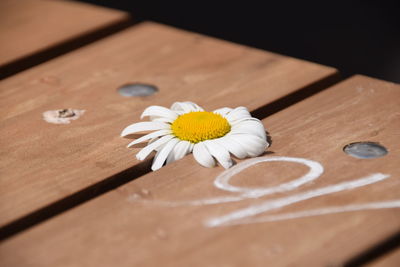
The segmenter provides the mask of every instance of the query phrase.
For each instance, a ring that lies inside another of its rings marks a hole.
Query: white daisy
[[[152,166],[153,171],[161,168],[165,162],[169,163],[180,159],[192,152],[197,162],[203,166],[208,167],[212,167],[216,165],[216,160],[226,169],[232,166],[233,163],[229,153],[240,159],[248,157],[255,157],[263,153],[269,145],[266,139],[266,132],[260,120],[253,118],[245,107],[240,107],[233,109],[224,107],[211,112],[206,112],[196,104],[191,102],[175,102],[170,109],[159,106],[151,106],[145,109],[140,118],[148,116],[151,121],[135,123],[127,127],[122,131],[121,136],[124,137],[141,132],[154,131],[135,140],[128,145],[128,148],[145,141],[149,141],[148,145],[141,150],[136,156],[138,160],[143,160],[156,150],[156,154]]]

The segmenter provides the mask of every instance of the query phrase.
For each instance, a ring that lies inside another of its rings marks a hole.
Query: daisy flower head
[[[160,169],[166,161],[167,164],[182,158],[192,152],[196,161],[203,166],[212,167],[216,165],[216,161],[226,169],[234,165],[230,155],[231,154],[240,159],[248,157],[255,157],[263,153],[269,145],[266,139],[266,132],[260,120],[253,118],[245,107],[230,108],[226,107],[209,112],[205,111],[195,103],[189,102],[175,102],[170,109],[159,106],[151,106],[145,109],[140,118],[149,117],[150,121],[140,122],[130,125],[122,131],[121,136],[125,137],[142,132],[151,132],[138,138],[129,144],[128,148],[148,140],[148,144],[135,156],[139,160],[143,160],[154,151],[156,152],[152,166],[153,171]]]

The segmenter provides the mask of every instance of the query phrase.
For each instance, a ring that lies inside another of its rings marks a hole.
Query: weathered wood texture
[[[378,259],[367,265],[365,266],[368,267],[396,267],[400,266],[400,249],[397,249],[388,254],[383,256],[383,257]]]
[[[119,137],[121,130],[126,126],[139,120],[140,113],[149,105],[169,106],[176,101],[191,100],[209,109],[227,106],[248,106],[252,111],[309,85],[336,75],[335,69],[234,44],[151,23],[144,23],[53,60],[0,82],[1,132],[0,225],[4,225],[119,173],[137,164],[134,154],[138,151],[126,149],[127,140]],[[68,125],[56,125],[45,122],[42,118],[43,111],[70,108],[87,110],[82,117]],[[160,92],[148,97],[124,98],[117,93],[117,87],[130,82],[142,82],[157,85]]]
[[[129,20],[129,15],[124,12],[100,7],[72,1],[40,0],[1,0],[0,5],[0,73],[4,71],[10,71],[10,64],[18,62],[22,64],[28,64],[28,62],[20,62],[24,59],[54,48],[64,43],[81,37],[86,35]],[[21,68],[19,63],[17,68]]]
[[[400,86],[361,76],[356,76],[263,120],[272,137],[272,146],[264,157],[269,158],[281,156],[311,159],[323,165],[325,171],[318,179],[290,191],[257,198],[222,204],[193,206],[172,204],[188,201],[238,195],[215,188],[212,181],[224,170],[220,167],[209,169],[201,167],[190,156],[132,181],[121,187],[73,209],[6,241],[0,248],[1,254],[0,263],[5,266],[160,266],[338,266],[386,239],[400,228],[400,209],[382,209],[339,212],[349,205],[363,205],[373,202],[400,200],[400,170],[398,166],[400,159],[399,123]],[[255,210],[269,200],[291,196],[297,198],[303,193],[367,177],[375,173],[386,174],[389,178],[367,185],[358,187],[350,190],[349,185],[340,187],[346,190],[310,198],[248,219],[259,219],[265,216],[301,212],[336,207],[336,213],[275,221],[242,224],[231,226],[208,227],[203,223],[210,219],[253,206]],[[307,167],[301,164],[283,161],[261,163],[238,174],[230,182],[237,186],[259,188],[274,186],[293,180],[307,173]],[[372,141],[381,143],[388,148],[389,154],[381,158],[369,159],[356,159],[342,152],[344,145],[357,141]]]

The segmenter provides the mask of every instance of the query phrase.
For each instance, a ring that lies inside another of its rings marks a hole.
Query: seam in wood
[[[134,19],[130,16],[126,16],[125,18],[115,23],[113,23],[103,28],[92,31],[51,46],[31,55],[25,56],[22,58],[15,60],[0,67],[0,80],[4,79],[11,76],[35,66],[82,47],[89,44],[100,40],[123,30],[140,22],[140,21]]]
[[[110,191],[150,172],[150,168],[152,159],[148,159],[136,165],[117,174],[107,178],[93,185],[79,191],[65,198],[59,200],[53,203],[16,220],[0,228],[0,241],[7,239],[23,231],[58,215],[64,212]],[[338,72],[333,74],[300,89],[295,92],[278,99],[251,112],[252,116],[262,119],[284,109],[333,85],[341,80]]]
[[[311,84],[307,85],[300,89],[296,91],[278,99],[263,106],[251,112],[251,115],[261,120],[273,114],[283,110],[307,98],[324,90],[341,81],[341,76],[339,72],[336,72],[322,79]]]
[[[347,267],[354,267],[363,266],[368,263],[373,261],[387,254],[396,249],[400,248],[400,231],[395,234],[369,249],[354,257],[347,262],[342,266]]]
[[[0,241],[4,240],[35,225],[51,218],[63,212],[75,207],[99,196],[133,180],[149,172],[150,170],[152,159],[148,159],[138,164],[119,173],[105,179],[95,184],[81,190],[40,209],[35,211],[0,228]]]

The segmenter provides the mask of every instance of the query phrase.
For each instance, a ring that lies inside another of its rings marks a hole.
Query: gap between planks
[[[131,18],[128,18],[118,23],[110,25],[106,27],[99,30],[94,31],[82,36],[75,38],[67,40],[59,44],[54,45],[46,49],[34,54],[11,62],[7,64],[0,67],[0,80],[5,79],[18,73],[55,58],[67,53],[85,46],[122,31],[140,22],[136,21]]]
[[[143,162],[90,186],[51,204],[26,215],[0,228],[0,241],[7,239],[27,229],[47,220],[88,201],[117,188],[150,172],[152,158],[144,161]],[[302,88],[294,92],[280,98],[255,110],[251,111],[251,115],[261,120],[273,114],[283,110],[292,105],[297,103],[338,83],[342,80],[340,74],[336,72]]]
[[[390,233],[390,237],[388,238],[387,232],[383,231],[387,234],[381,235],[379,239],[375,239],[374,242],[369,244],[369,248],[368,246],[361,246],[364,248],[361,250],[358,249],[358,253],[362,253],[354,257],[349,259],[350,258],[344,259],[348,262],[343,263],[343,265],[331,265],[334,266],[359,266],[364,263],[369,261],[377,257],[381,254],[391,250],[399,244],[399,233],[397,229],[396,230]],[[285,112],[283,112],[275,115],[270,119],[269,123],[271,123],[277,127],[278,127],[276,130],[280,130],[278,129],[281,128],[285,129],[284,125],[280,126],[279,125],[281,124],[276,122],[281,121],[285,114]],[[359,139],[360,137],[364,137],[363,139],[368,136],[370,136],[369,134],[362,129],[356,127],[354,130],[356,132],[354,136],[349,136],[343,135],[346,137],[346,141],[348,138],[349,140],[354,138]],[[370,81],[369,83],[365,83],[366,85],[371,84],[368,88],[378,88],[382,87],[382,90],[386,89],[385,88],[384,84],[380,85],[379,84],[375,84]],[[31,236],[28,235],[31,234],[37,230],[37,228],[38,228],[42,227],[40,226],[35,229],[31,229],[30,233],[26,233],[24,234],[31,238],[27,238],[25,235],[25,240],[32,241]],[[292,107],[297,109],[291,109],[292,113],[303,113],[298,111],[304,111],[304,108],[303,110],[299,109],[299,105],[295,105],[298,107]],[[306,155],[310,155],[309,154],[307,146],[302,146],[304,147],[300,148],[300,152],[303,151],[302,153],[306,153]],[[353,113],[363,114],[364,109],[358,108],[360,109],[356,109]],[[373,91],[367,91],[371,94],[367,95],[370,99],[374,98],[374,91],[371,89],[369,89]],[[337,109],[339,110],[344,109],[339,106],[348,106],[343,104],[350,104],[349,103],[345,101],[345,103],[340,102],[338,103],[342,103],[342,105],[338,105]],[[350,123],[353,121],[357,121],[354,119],[361,118],[362,118],[362,115],[358,115],[361,117],[351,117],[348,122]],[[396,156],[396,147],[392,147],[392,153],[388,156]],[[391,137],[393,141],[393,135],[387,132],[383,131],[385,137]],[[358,90],[363,87],[357,87],[357,83],[353,83],[353,86],[352,86],[354,90]],[[377,106],[380,102],[380,104],[384,103],[384,102],[380,96],[376,102]],[[357,105],[360,107],[361,106],[367,107],[365,106],[370,106],[371,109],[371,105],[367,103],[363,103]],[[335,143],[337,143],[338,138],[342,136],[343,137],[340,133],[338,136],[333,136],[334,138]],[[375,136],[377,135],[372,135],[376,138],[371,138],[376,140],[377,141],[383,141],[381,136],[380,138]],[[329,134],[325,134],[326,138],[322,140],[325,140],[331,138]],[[337,119],[338,122],[342,122],[342,116]],[[352,159],[354,160],[349,159],[349,161],[352,161],[353,163],[357,163],[357,160]],[[375,125],[373,129],[370,129],[370,131],[379,127],[379,125]],[[326,98],[327,99],[332,99],[332,92],[330,92],[330,97]],[[361,124],[368,125],[368,119],[365,123],[365,121]],[[292,131],[293,133],[293,129],[291,130],[284,130],[284,132],[283,133]],[[313,148],[318,149],[318,145],[314,144]],[[381,163],[375,164],[375,166],[381,166],[379,165],[383,163],[381,159]],[[356,247],[360,247],[361,244],[355,243]],[[323,125],[323,129],[327,129],[326,125],[327,124]],[[324,106],[326,104],[322,103],[319,106],[325,107]],[[393,125],[392,123],[391,130],[392,128],[391,133],[393,133]],[[359,102],[351,102],[351,99],[349,99],[350,103],[357,103]],[[283,151],[289,151],[291,150],[287,148]],[[76,211],[72,211],[68,213],[70,214],[74,212],[78,212]],[[47,223],[50,224],[56,220],[51,221]],[[342,248],[338,246],[338,250],[342,250]],[[298,125],[297,129],[295,127],[294,130],[295,130],[299,130]],[[378,117],[385,117],[380,114]],[[143,183],[143,179],[140,179],[139,179],[138,183],[142,180]],[[343,96],[342,98],[337,100],[344,100]],[[314,103],[319,103],[315,99]],[[385,139],[389,144],[390,144],[389,140]],[[282,145],[282,141],[281,143],[281,148],[285,147],[283,146]],[[365,164],[363,164],[363,167],[368,166]],[[324,93],[329,93],[328,91],[324,91]],[[328,133],[332,130],[327,130],[329,131],[325,133]],[[355,78],[359,80],[362,78]],[[353,112],[346,112],[350,114]],[[151,174],[150,174],[150,176],[156,176]],[[300,127],[302,122],[297,122],[300,123]],[[20,238],[21,237],[16,237],[16,239]],[[279,139],[278,141],[278,147],[279,145]],[[338,147],[342,147],[340,144]],[[337,165],[336,167],[333,169],[337,169]],[[96,199],[100,201],[100,198]],[[66,217],[69,214],[65,214]],[[393,163],[391,166],[394,167]],[[149,181],[145,179],[144,179],[145,181]],[[149,188],[145,186],[144,188]],[[337,102],[333,102],[331,103],[335,103]],[[326,118],[326,114],[324,117]],[[315,132],[313,135],[315,136]],[[338,153],[342,153],[340,152],[338,151]],[[361,168],[359,169],[363,169],[365,168]],[[236,230],[240,230],[238,229],[236,228]],[[363,133],[360,135],[358,134]],[[139,185],[141,188],[140,183]],[[321,100],[321,98],[318,99]],[[307,123],[310,124],[310,122]],[[339,139],[342,140],[342,138]],[[393,102],[393,97],[392,100]],[[331,107],[333,106],[332,104]],[[308,116],[310,115],[309,113]],[[104,196],[103,199],[104,201]],[[86,203],[89,204],[91,203]],[[47,226],[42,226],[45,227]],[[292,241],[287,241],[290,242]]]
[[[378,259],[387,255],[396,250],[400,248],[400,231],[395,234],[383,240],[383,241],[351,259],[343,267],[350,267],[365,266],[365,264],[373,262]]]
[[[4,13],[2,17],[2,40],[7,43],[2,44],[2,53],[0,59],[0,79],[4,79],[18,73],[49,60],[74,50],[118,32],[131,26],[139,21],[126,12],[101,7],[94,5],[84,3],[68,1],[38,1],[26,0],[16,1],[6,0],[1,3],[0,9]],[[60,27],[54,24],[54,20],[66,25]],[[16,45],[17,49],[10,49],[11,44]],[[71,22],[71,16],[79,16]],[[19,43],[25,44],[21,47]]]

